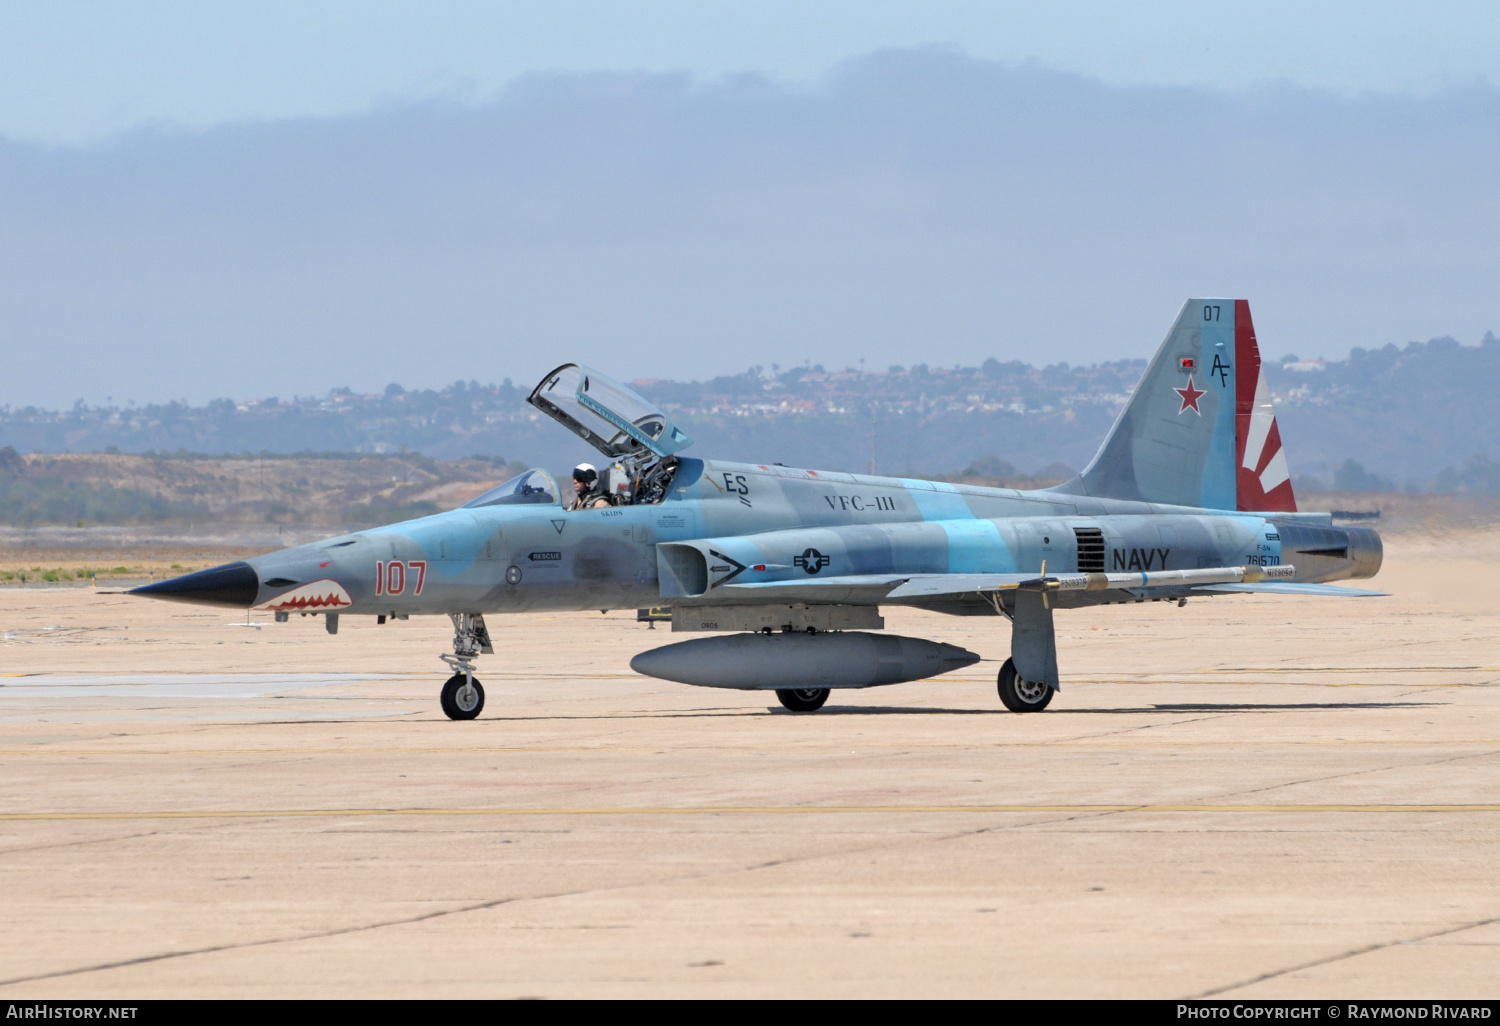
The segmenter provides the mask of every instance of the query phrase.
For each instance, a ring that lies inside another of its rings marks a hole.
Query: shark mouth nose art
[[[352,598],[344,586],[331,579],[322,579],[295,588],[259,605],[254,608],[275,611],[325,611],[341,609],[353,605]]]

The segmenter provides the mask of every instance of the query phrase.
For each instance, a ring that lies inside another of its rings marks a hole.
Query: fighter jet
[[[369,615],[383,623],[416,615],[448,615],[455,631],[439,704],[453,720],[474,719],[485,705],[476,659],[494,651],[486,616],[522,612],[670,607],[671,630],[706,635],[642,652],[630,664],[640,674],[705,687],[773,690],[786,709],[811,713],[831,692],[921,680],[975,663],[981,656],[953,645],[883,633],[882,606],[902,606],[1009,621],[1010,649],[997,677],[998,698],[1012,712],[1041,712],[1060,688],[1053,616],[1085,606],[1242,594],[1375,595],[1326,582],[1375,576],[1382,562],[1381,538],[1370,528],[1334,527],[1329,513],[1299,512],[1246,300],[1193,299],[1187,302],[1096,455],[1082,474],[1047,490],[1018,490],[687,457],[690,438],[670,417],[628,387],[582,364],[566,363],[544,376],[527,401],[599,452],[603,466],[564,491],[544,469],[526,471],[452,511],[278,551],[133,589],[131,595],[270,611],[283,623],[293,614],[321,616],[330,634],[344,615]]]

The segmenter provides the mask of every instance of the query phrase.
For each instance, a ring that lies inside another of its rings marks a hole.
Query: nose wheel
[[[443,712],[452,720],[470,720],[478,716],[483,709],[485,698],[483,687],[477,679],[466,673],[455,673],[444,685],[441,692],[440,702]]]
[[[484,691],[479,681],[474,677],[475,659],[481,653],[492,654],[493,649],[483,617],[477,614],[449,614],[456,630],[453,642],[454,652],[441,654],[440,658],[455,671],[443,686],[440,697],[441,709],[452,720],[471,720],[479,715],[484,705]]]

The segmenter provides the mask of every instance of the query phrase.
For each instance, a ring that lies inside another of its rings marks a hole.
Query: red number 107
[[[376,595],[399,595],[404,592],[409,568],[414,581],[413,595],[420,595],[423,591],[427,561],[392,561],[389,563],[377,562],[375,579],[376,587]]]

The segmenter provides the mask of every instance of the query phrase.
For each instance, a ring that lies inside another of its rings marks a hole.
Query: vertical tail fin
[[[1057,490],[1073,493],[1216,509],[1289,512],[1297,510],[1289,471],[1261,362],[1247,300],[1192,299],[1188,301],[1120,414],[1099,452],[1083,473]]]

